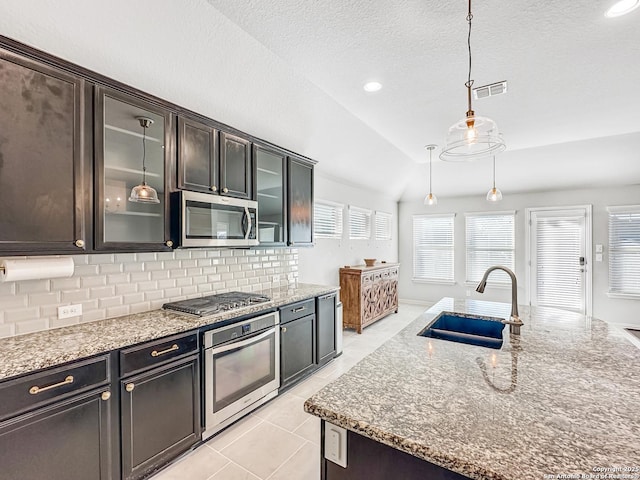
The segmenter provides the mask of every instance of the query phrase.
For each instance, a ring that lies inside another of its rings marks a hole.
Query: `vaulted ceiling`
[[[404,0],[192,0],[88,1],[4,0],[0,5],[0,33],[117,79],[318,160],[319,173],[351,180],[399,200],[424,197],[428,183],[425,144],[442,144],[448,127],[466,112],[466,1]],[[494,118],[507,141],[507,150],[497,157],[497,181],[503,192],[640,184],[640,96],[636,90],[640,72],[640,9],[620,19],[606,19],[603,14],[613,0],[560,0],[553,2],[514,2],[475,0],[472,37],[473,77],[476,86],[507,79],[509,88],[506,94],[473,102],[476,113]],[[433,162],[433,185],[439,197],[487,193],[491,180],[490,158],[468,163]],[[378,93],[365,93],[361,86],[371,79],[384,84]]]

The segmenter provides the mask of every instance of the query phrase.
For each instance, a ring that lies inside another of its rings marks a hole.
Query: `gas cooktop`
[[[241,292],[228,292],[226,293],[218,294],[164,304],[162,308],[200,316],[205,316],[233,309],[271,301],[269,297],[263,295]]]

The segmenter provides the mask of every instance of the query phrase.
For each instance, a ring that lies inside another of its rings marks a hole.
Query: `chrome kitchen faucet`
[[[509,320],[503,320],[503,323],[509,324],[511,334],[520,335],[520,328],[523,324],[522,320],[519,318],[517,302],[517,280],[513,271],[506,267],[502,266],[492,266],[486,270],[480,282],[476,288],[476,291],[483,294],[486,286],[488,275],[495,270],[501,270],[507,273],[511,279],[512,295],[511,314]]]

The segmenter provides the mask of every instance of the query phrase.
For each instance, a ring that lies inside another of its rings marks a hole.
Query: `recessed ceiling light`
[[[374,92],[378,91],[382,88],[382,84],[378,82],[374,81],[372,81],[364,84],[363,89],[367,92]]]
[[[605,12],[605,17],[611,18],[621,16],[629,13],[634,10],[640,6],[640,0],[621,0],[617,2]]]

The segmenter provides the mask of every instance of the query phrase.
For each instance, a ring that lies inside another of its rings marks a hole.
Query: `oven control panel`
[[[208,348],[226,343],[235,339],[251,335],[267,329],[279,324],[279,316],[278,312],[271,312],[271,313],[220,328],[205,332],[204,340],[205,348]]]

